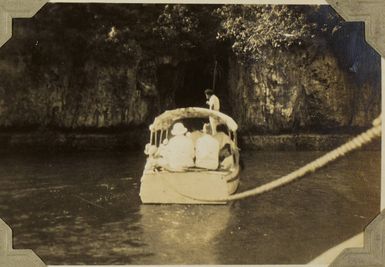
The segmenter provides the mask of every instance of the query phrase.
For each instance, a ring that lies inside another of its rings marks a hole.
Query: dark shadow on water
[[[84,153],[80,154],[66,154],[54,156],[38,155],[10,155],[1,159],[0,178],[1,187],[0,198],[0,216],[12,227],[14,234],[14,247],[19,249],[24,248],[33,249],[43,260],[47,264],[131,264],[139,257],[146,257],[150,255],[146,250],[146,244],[140,239],[142,228],[139,223],[141,216],[139,212],[140,202],[137,193],[139,185],[138,179],[143,163],[143,158],[136,155],[114,154],[101,154]]]

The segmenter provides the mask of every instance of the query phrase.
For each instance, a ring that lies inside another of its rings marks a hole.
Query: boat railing
[[[225,169],[221,168],[215,169],[210,169],[195,167],[187,167],[189,168],[185,168],[182,170],[174,170],[166,168],[161,168],[163,169],[158,170],[158,172],[161,171],[172,173],[181,173],[190,172],[199,173],[203,172],[210,173],[219,173],[224,174],[231,173],[232,169]]]

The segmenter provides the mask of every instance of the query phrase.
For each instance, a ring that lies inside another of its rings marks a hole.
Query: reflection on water
[[[63,154],[42,155],[36,154],[0,154],[0,217],[10,225],[14,234],[14,247],[32,249],[48,264],[238,264],[306,263],[329,248],[355,235],[365,227],[379,211],[380,195],[380,152],[357,152],[301,180],[263,195],[224,205],[141,205],[138,194],[144,158],[141,154],[101,153]],[[244,152],[243,157],[245,168],[242,173],[240,191],[249,189],[277,178],[324,154],[319,152]]]
[[[141,219],[141,224],[143,231],[143,238],[149,249],[159,257],[159,262],[166,263],[170,260],[170,255],[173,255],[172,263],[177,264],[184,264],[188,263],[201,264],[214,264],[221,261],[216,256],[216,247],[218,244],[214,239],[226,228],[230,215],[230,207],[226,205],[222,206],[186,205],[142,205],[140,209]],[[148,259],[148,262],[141,262],[150,264],[154,263],[153,259]]]

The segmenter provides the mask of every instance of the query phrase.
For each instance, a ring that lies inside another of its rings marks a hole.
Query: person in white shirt
[[[206,103],[209,105],[209,109],[217,111],[221,110],[220,109],[220,102],[218,97],[214,94],[213,90],[209,89],[206,89],[205,92],[206,97],[207,101]],[[215,118],[211,117],[209,117],[209,119],[212,131],[212,134],[215,135],[216,133],[217,122]]]
[[[203,132],[198,130],[194,130],[194,132],[193,130],[189,136],[193,142],[195,148],[195,146],[197,141],[203,134]]]
[[[209,134],[210,129],[210,125],[205,124],[203,128],[203,136],[196,141],[195,154],[196,159],[195,164],[196,167],[208,169],[213,170],[217,169],[219,164],[219,143],[213,136]]]
[[[194,167],[194,147],[193,143],[191,139],[185,135],[188,130],[184,127],[183,123],[178,122],[174,124],[172,131],[171,129],[171,134],[174,135],[168,142],[164,149],[163,153],[169,169],[173,171],[182,171],[189,167]]]
[[[213,90],[209,89],[206,89],[205,92],[206,97],[207,101],[206,103],[209,105],[209,109],[215,110],[218,111],[220,110],[220,102],[218,97],[214,94]]]

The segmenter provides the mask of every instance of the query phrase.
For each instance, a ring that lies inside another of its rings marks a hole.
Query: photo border
[[[12,18],[29,18],[34,16],[38,10],[42,8],[47,2],[54,3],[137,3],[160,4],[170,3],[174,4],[178,3],[189,4],[255,4],[316,5],[329,5],[340,15],[347,21],[363,21],[365,24],[365,32],[366,40],[381,56],[382,90],[382,110],[385,105],[385,98],[384,94],[385,80],[385,0],[265,0],[187,0],[178,2],[171,0],[136,1],[134,0],[115,0],[111,1],[95,0],[16,0],[0,0],[0,47],[6,43],[12,36]],[[352,245],[351,241],[338,250],[343,252],[334,255],[334,259],[329,265],[333,267],[358,266],[385,267],[385,182],[384,171],[385,161],[384,159],[385,143],[381,141],[381,213],[365,228],[364,235],[364,242],[356,241],[353,243],[354,248],[348,248]],[[31,250],[14,250],[12,247],[12,231],[0,217],[0,267],[46,267],[45,263]],[[311,264],[314,266],[327,266],[327,264]],[[382,130],[382,140],[384,140],[385,134]]]

